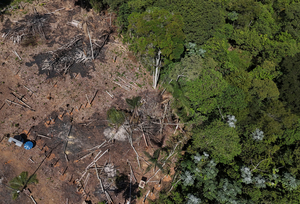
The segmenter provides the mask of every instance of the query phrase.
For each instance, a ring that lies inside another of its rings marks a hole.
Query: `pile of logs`
[[[15,43],[19,44],[24,38],[25,37],[38,35],[43,39],[45,39],[44,26],[45,26],[47,21],[46,21],[49,16],[50,15],[40,15],[35,9],[35,14],[26,16],[25,20],[23,20],[16,22],[16,27],[7,31],[8,32],[3,33],[2,38],[3,36],[4,40],[8,39],[12,40],[15,45]]]
[[[98,44],[99,42],[95,40],[92,41],[91,39],[85,41],[84,35],[77,35],[67,43],[61,47],[54,51],[47,52],[48,56],[47,58],[43,63],[41,69],[43,70],[47,70],[62,74],[66,74],[70,70],[73,65],[78,64],[85,65],[90,62],[91,62],[95,59],[100,55],[100,51],[107,41],[110,33],[107,33],[100,37],[100,45]]]

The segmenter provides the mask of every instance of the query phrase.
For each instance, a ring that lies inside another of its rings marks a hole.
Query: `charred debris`
[[[65,40],[64,44],[56,50],[40,53],[32,58],[36,60],[32,63],[26,63],[27,67],[35,63],[38,65],[40,74],[46,73],[49,77],[67,74],[68,72],[71,73],[73,68],[77,72],[84,73],[77,69],[87,70],[94,66],[93,61],[100,57],[100,53],[106,43],[108,42],[110,34],[113,33],[113,29],[107,22],[102,29],[96,29],[98,27],[86,20],[81,22],[74,20],[65,24],[80,29],[73,33],[75,36],[69,41]],[[2,30],[2,37],[5,41],[10,40],[15,44],[25,46],[36,44],[37,38],[44,40],[47,40],[51,38],[51,28],[50,23],[55,23],[56,19],[52,14],[63,9],[59,9],[51,13],[41,14],[34,9],[34,14],[25,16],[25,18],[19,21],[15,22],[13,26],[10,20],[6,20],[6,28]],[[22,60],[17,51],[13,51],[16,56],[21,60]],[[97,35],[97,39],[92,37]]]

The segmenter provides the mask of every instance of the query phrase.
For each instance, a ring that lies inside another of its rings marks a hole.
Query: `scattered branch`
[[[15,50],[11,51],[20,59],[18,60],[22,60],[22,59]]]
[[[37,136],[49,139],[53,139],[51,137],[39,134]]]
[[[114,98],[112,94],[111,94],[107,91],[105,92],[112,98]]]
[[[257,170],[257,168],[260,164],[262,161],[266,160],[267,159],[265,159],[261,160],[255,167],[254,166],[253,163],[252,165],[254,168],[251,170],[251,172],[255,170],[256,168]],[[251,164],[252,162],[252,161],[251,159]]]
[[[169,158],[174,154],[177,147],[181,142],[180,140],[175,146],[172,152],[171,151],[168,157],[167,157],[165,161],[162,165],[162,167],[164,167]],[[153,176],[152,176],[147,180],[146,185],[155,175],[156,177],[156,174],[162,169],[158,169]]]
[[[86,22],[87,30],[88,34],[91,48],[92,60],[94,60],[94,56],[92,43],[89,31],[88,25]]]
[[[97,176],[98,180],[99,180],[102,191],[105,193],[106,197],[109,202],[109,203],[113,203],[113,202],[110,196],[104,188],[100,177],[99,178],[99,173],[98,172],[96,163],[93,165],[95,165],[95,169]]]
[[[69,161],[68,156],[67,158],[66,150],[68,142],[67,140],[64,148],[64,155],[67,162]]]
[[[35,93],[30,89],[24,85],[22,86],[25,88],[33,94],[35,95]]]

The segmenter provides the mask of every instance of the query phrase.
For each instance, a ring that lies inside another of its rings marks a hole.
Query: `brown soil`
[[[80,22],[88,21],[92,22],[91,36],[96,38],[98,34],[109,22],[109,15],[95,15],[92,10],[88,12],[70,2],[54,1],[44,1],[46,5],[32,4],[27,4],[23,11],[17,10],[5,16],[0,28],[3,31],[14,26],[16,22],[33,13],[33,6],[41,14],[48,13],[60,8],[67,8],[49,15],[49,27],[45,28],[46,41],[37,36],[34,41],[21,45],[12,43],[9,39],[1,42],[0,51],[0,151],[0,179],[3,178],[2,183],[7,185],[10,180],[24,171],[28,171],[29,175],[36,172],[39,183],[28,187],[37,203],[69,203],[80,204],[86,200],[96,203],[107,199],[101,189],[94,169],[89,171],[89,178],[86,183],[84,190],[78,188],[75,181],[80,178],[87,165],[91,163],[99,151],[109,150],[96,164],[100,167],[107,163],[113,163],[119,175],[130,175],[129,161],[132,166],[134,174],[138,183],[144,176],[149,178],[153,173],[152,171],[144,175],[147,165],[144,161],[140,160],[142,168],[138,167],[136,156],[129,143],[116,141],[105,145],[86,158],[80,159],[89,152],[90,148],[99,145],[105,141],[103,130],[108,127],[106,116],[107,110],[113,106],[122,109],[127,109],[125,99],[140,95],[146,102],[150,98],[155,98],[160,101],[159,93],[151,88],[151,77],[122,43],[115,32],[111,34],[107,44],[102,49],[98,57],[88,66],[78,67],[63,75],[49,73],[41,71],[39,64],[43,59],[43,54],[57,49],[78,34],[86,35],[84,25],[82,29],[66,24],[74,19]],[[114,203],[124,203],[128,195],[129,184],[125,182],[121,189],[116,186],[115,178],[107,178],[105,173],[101,172],[100,176]],[[33,202],[22,192],[16,201],[11,200],[11,189],[0,185],[0,203],[24,204]],[[8,138],[21,133],[26,134],[28,140],[35,141],[36,145],[30,150],[26,150],[8,142]],[[151,155],[158,146],[146,147],[141,135],[133,135],[134,145],[138,153],[145,158],[143,151],[147,150]],[[6,99],[19,103],[12,93],[20,97],[32,109],[9,103]],[[131,84],[128,91],[112,82],[117,81],[122,84]],[[174,131],[174,127],[166,126],[163,137]],[[135,195],[139,190],[136,183],[132,186],[132,191]],[[147,189],[152,189],[156,183],[149,183],[143,193]],[[13,51],[17,51],[22,60],[17,59]],[[158,180],[163,177],[160,173],[152,180]],[[164,111],[160,109],[154,114],[160,114]],[[171,182],[170,178],[163,181]],[[107,92],[113,95],[113,100]],[[27,86],[33,93],[24,87]],[[37,136],[43,135],[49,138]]]

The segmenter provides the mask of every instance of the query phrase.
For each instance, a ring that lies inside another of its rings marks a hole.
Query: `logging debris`
[[[62,46],[56,50],[50,51],[44,55],[46,55],[45,59],[41,65],[41,70],[49,70],[47,71],[58,73],[62,75],[68,73],[72,67],[78,65],[83,66],[87,66],[95,59],[100,55],[101,50],[106,43],[111,32],[110,30],[103,34],[100,38],[101,43],[100,44],[85,39],[84,35],[77,35],[67,43]]]
[[[50,15],[40,14],[34,9],[34,14],[25,16],[24,20],[17,21],[15,27],[11,29],[7,29],[3,32],[2,36],[5,40],[9,39],[10,41],[11,39],[14,44],[20,44],[22,40],[26,37],[33,37],[37,35],[39,35],[42,39],[46,39],[45,33],[44,31],[46,26],[48,26],[49,18],[48,20],[49,16]]]

